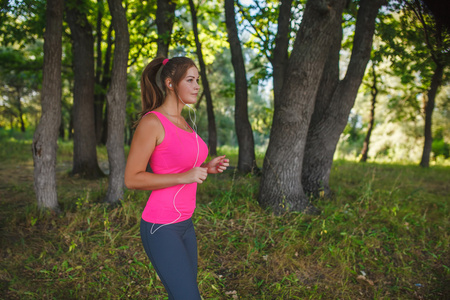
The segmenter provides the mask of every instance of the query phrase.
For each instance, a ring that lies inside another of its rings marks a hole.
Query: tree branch
[[[435,49],[434,48],[431,44],[429,38],[429,34],[427,29],[427,25],[424,19],[422,12],[422,7],[421,3],[417,0],[415,0],[415,4],[418,8],[416,11],[416,7],[410,2],[406,2],[409,7],[414,13],[420,22],[422,24],[425,37],[425,41],[427,46],[430,50],[433,61],[437,63],[438,59],[435,53]]]
[[[239,10],[243,16],[247,21],[253,29],[255,32],[253,33],[249,31],[247,32],[254,34],[258,35],[257,36],[263,43],[266,47],[264,53],[268,60],[271,61],[272,59],[271,55],[267,53],[267,51],[271,52],[269,48],[269,44],[266,37],[265,39],[251,21],[251,18],[247,15],[243,9],[242,5],[240,4],[238,0],[236,2],[236,3],[239,9]],[[255,3],[261,11],[262,9],[256,1]]]

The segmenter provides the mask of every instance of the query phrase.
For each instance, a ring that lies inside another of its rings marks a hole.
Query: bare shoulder
[[[135,135],[136,134],[141,134],[147,136],[151,135],[156,137],[157,143],[158,144],[161,142],[164,137],[164,128],[161,122],[155,114],[151,113],[142,117],[136,129]]]
[[[136,131],[147,130],[154,130],[163,129],[163,127],[158,117],[154,114],[150,113],[142,117],[136,129]]]

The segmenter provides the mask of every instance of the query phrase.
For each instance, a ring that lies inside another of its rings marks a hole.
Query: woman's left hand
[[[229,165],[229,160],[225,158],[225,155],[221,155],[223,156],[219,156],[213,159],[204,166],[208,168],[207,172],[210,174],[214,174],[221,173],[225,171]]]

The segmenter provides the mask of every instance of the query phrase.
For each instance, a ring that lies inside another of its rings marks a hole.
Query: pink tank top
[[[164,174],[183,173],[193,168],[195,162],[195,167],[199,167],[205,160],[208,154],[208,149],[206,143],[193,131],[189,132],[179,128],[170,121],[162,114],[153,110],[152,113],[158,117],[164,128],[165,132],[164,140],[160,144],[156,146],[150,158],[149,163],[154,174]],[[197,183],[190,183],[192,184],[178,185],[152,191],[142,215],[143,219],[148,222],[159,224],[177,223],[189,219],[192,215],[196,206],[196,199]]]

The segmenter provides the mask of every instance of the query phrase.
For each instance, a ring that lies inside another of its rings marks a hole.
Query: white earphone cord
[[[195,133],[196,140],[197,146],[197,154],[195,162],[192,168],[194,168],[196,165],[198,161],[199,153],[199,146],[197,130],[196,121],[196,113],[194,109],[189,105],[187,104],[178,96],[178,97],[182,103],[189,107],[189,116],[190,120],[193,125],[193,130]],[[185,184],[181,186],[174,196],[173,200],[173,204],[174,208],[179,214],[179,216],[174,220],[169,223],[164,224],[160,224],[153,232],[153,229],[155,224],[153,224],[151,228],[150,233],[153,234],[159,229],[164,226],[166,226],[174,223],[180,219],[182,215],[180,211],[177,208],[175,203],[178,193],[187,185]],[[194,113],[194,120],[192,120],[191,115],[191,109]]]

